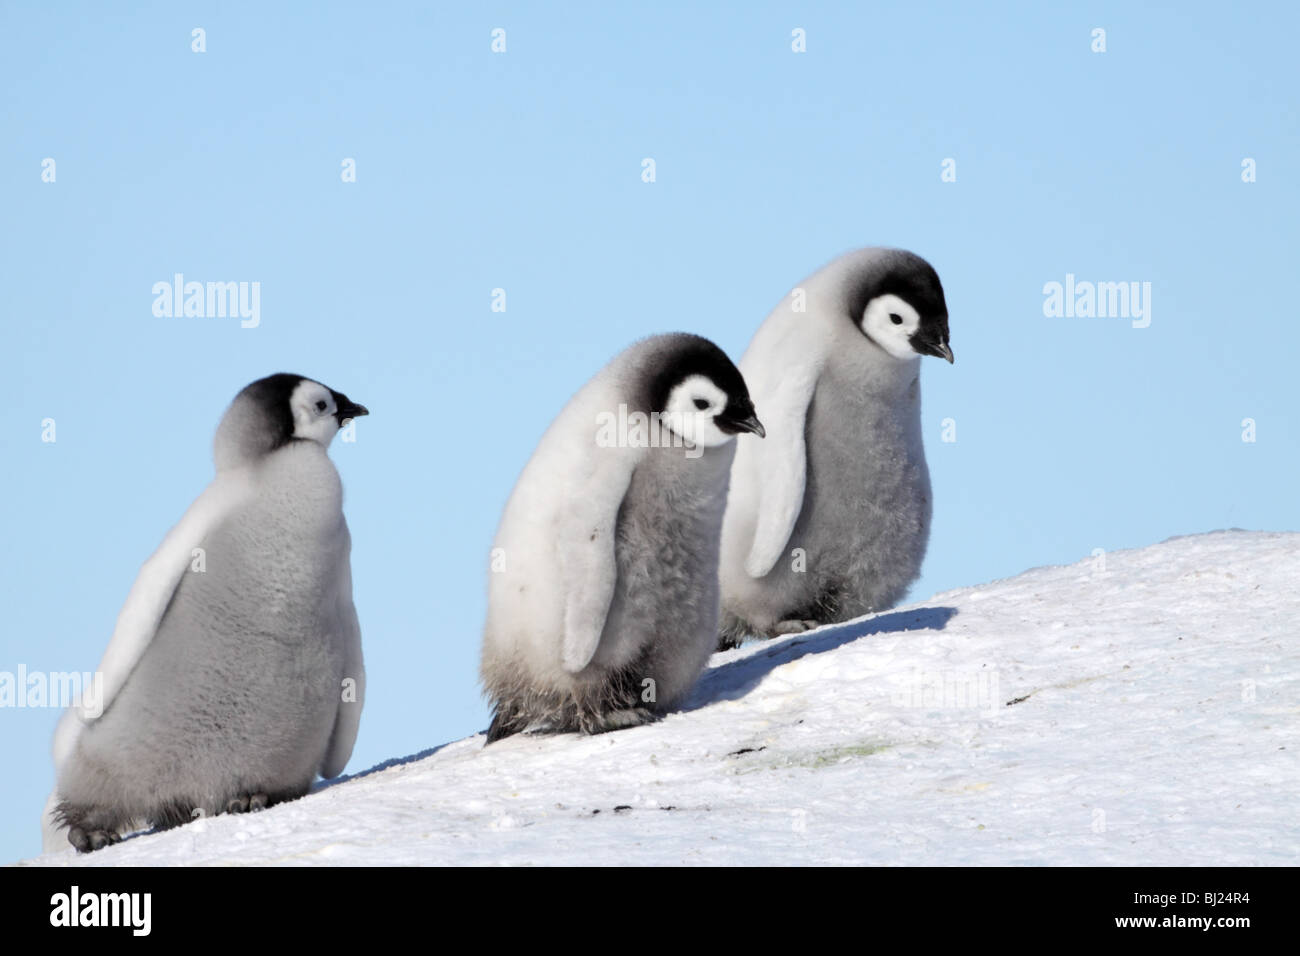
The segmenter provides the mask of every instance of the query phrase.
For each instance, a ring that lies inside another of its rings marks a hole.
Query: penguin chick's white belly
[[[68,803],[111,808],[122,817],[176,823],[196,808],[218,813],[233,795],[262,792],[281,798],[304,794],[320,768],[334,725],[344,667],[342,640],[336,618],[338,585],[349,548],[338,474],[318,444],[299,440],[270,455],[259,466],[256,494],[196,545],[204,549],[205,570],[185,572],[154,639],[120,693],[100,720],[84,728],[58,782],[61,797]]]
[[[865,389],[857,370],[830,368],[817,386],[806,425],[807,471],[803,505],[783,556],[764,579],[744,579],[743,617],[761,634],[784,620],[841,621],[890,607],[900,601],[919,573],[927,547],[932,511],[931,485],[921,435],[918,368],[912,364],[910,380],[898,383],[898,394],[891,396]],[[889,382],[873,382],[875,388],[888,388]]]

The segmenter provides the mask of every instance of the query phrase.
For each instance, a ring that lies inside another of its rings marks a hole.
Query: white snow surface
[[[254,814],[218,817],[81,856],[67,850],[28,862],[51,865],[732,864],[1179,865],[1296,864],[1300,852],[1300,534],[1229,531],[1185,537],[941,594],[904,608],[716,655],[685,708],[654,725],[597,736],[516,736],[484,749],[481,734],[329,784],[300,800]]]

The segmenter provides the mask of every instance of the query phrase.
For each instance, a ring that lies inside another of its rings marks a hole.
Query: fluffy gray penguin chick
[[[768,440],[741,447],[736,456],[722,538],[721,575],[724,615],[720,646],[733,646],[747,635],[769,637],[842,621],[893,606],[917,578],[927,546],[932,510],[930,480],[922,441],[920,411],[920,356],[931,355],[952,362],[946,301],[937,273],[923,258],[899,249],[867,248],[840,257],[801,283],[766,317],[739,365],[768,426]]]
[[[646,723],[672,707],[693,686],[715,646],[719,616],[718,545],[737,433],[764,434],[741,375],[723,352],[706,338],[678,333],[643,339],[617,356],[573,397],[546,432],[510,496],[495,540],[481,666],[482,683],[495,711],[487,742],[524,731],[593,733]]]
[[[301,375],[277,374],[252,383],[238,394],[220,422],[214,443],[216,477],[142,568],[119,617],[101,666],[104,693],[96,714],[83,702],[65,712],[55,736],[56,787],[45,816],[46,843],[62,832],[78,851],[94,850],[119,839],[122,830],[143,825],[172,827],[202,815],[257,809],[305,794],[318,773],[327,778],[341,774],[353,748],[363,704],[365,682],[358,622],[351,595],[350,536],[342,511],[342,485],[326,449],[346,421],[369,412],[343,395]]]

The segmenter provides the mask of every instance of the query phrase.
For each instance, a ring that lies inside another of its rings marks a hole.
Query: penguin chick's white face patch
[[[893,294],[884,294],[871,299],[867,304],[860,322],[860,328],[871,341],[896,358],[904,360],[916,359],[921,356],[914,348],[910,340],[920,325],[920,317],[917,311],[903,299]]]
[[[715,447],[733,439],[736,435],[722,431],[717,425],[714,419],[728,407],[728,395],[705,375],[690,375],[671,390],[660,420],[664,425],[687,442],[704,447]]]
[[[333,395],[329,389],[317,382],[303,379],[294,390],[289,401],[294,423],[293,437],[313,440],[327,448],[339,429],[339,422],[335,415],[337,408]]]

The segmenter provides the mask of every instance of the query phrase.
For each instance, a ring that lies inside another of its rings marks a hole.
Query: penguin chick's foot
[[[75,804],[64,801],[58,804],[54,812],[55,819],[59,825],[67,828],[67,839],[76,850],[83,853],[91,852],[122,841],[121,832],[132,828],[132,819],[113,807]]]
[[[639,726],[657,721],[660,717],[644,707],[636,707],[608,712],[600,716],[589,732],[593,734],[606,732]]]
[[[256,793],[252,794],[242,794],[232,798],[228,801],[225,812],[233,814],[248,812],[256,812],[267,808],[271,804],[268,795],[264,793]]]
[[[716,651],[719,652],[734,649],[741,646],[743,639],[741,636],[731,633],[724,633],[719,635]]]
[[[789,619],[777,623],[772,629],[772,635],[777,636],[784,636],[808,631],[820,626],[817,621],[805,619]]]
[[[68,839],[71,845],[80,852],[85,853],[94,851],[121,841],[120,835],[113,831],[98,829],[88,830],[75,825],[68,830]]]

